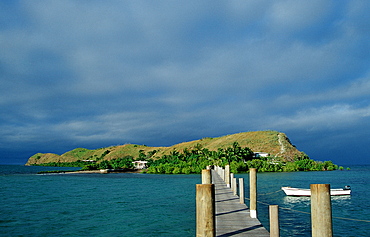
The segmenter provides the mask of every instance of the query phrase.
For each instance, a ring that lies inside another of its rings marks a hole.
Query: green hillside
[[[213,138],[208,137],[193,141],[185,142],[168,147],[150,147],[143,145],[128,144],[124,145],[114,146],[92,150],[81,148],[77,148],[60,155],[49,153],[38,153],[30,157],[25,165],[37,165],[55,162],[73,162],[87,160],[92,160],[98,163],[106,160],[108,161],[130,156],[135,160],[139,159],[144,154],[149,154],[153,160],[161,158],[163,155],[167,155],[174,151],[183,152],[184,149],[191,150],[199,148],[204,148],[212,151],[216,151],[220,148],[225,149],[232,146],[236,141],[242,148],[247,147],[254,152],[263,152],[268,153],[276,160],[285,162],[294,161],[295,158],[304,156],[305,154],[297,149],[291,143],[287,136],[283,133],[275,131],[257,131],[253,132],[245,132]]]

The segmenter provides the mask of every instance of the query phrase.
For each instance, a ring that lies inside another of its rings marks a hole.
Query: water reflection
[[[310,197],[304,196],[285,196],[283,200],[284,202],[284,204],[300,204],[308,202],[310,202]]]
[[[304,196],[285,196],[283,199],[284,204],[306,204],[306,202],[310,202],[310,197]],[[348,201],[352,198],[351,197],[350,195],[346,195],[342,196],[332,196],[331,199],[332,203],[334,203],[344,201]]]
[[[343,196],[332,196],[331,199],[332,203],[334,201],[347,201],[351,199],[351,195],[347,195]]]

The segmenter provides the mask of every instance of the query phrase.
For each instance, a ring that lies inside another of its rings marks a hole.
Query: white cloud
[[[324,23],[322,22],[327,19],[328,15],[331,15],[334,7],[332,1],[328,0],[322,1],[323,0],[305,1],[283,0],[285,1],[275,1],[270,14],[271,19],[270,23],[273,31],[279,32],[279,34],[287,34],[299,32],[306,30],[312,30],[309,28],[316,28],[321,26],[319,25]]]
[[[336,84],[331,87],[319,88],[308,93],[302,94],[295,93],[289,94],[283,93],[274,101],[274,105],[279,105],[284,108],[289,108],[301,106],[305,107],[308,106],[312,106],[312,104],[317,104],[334,103],[337,101],[342,101],[346,103],[352,102],[354,104],[358,103],[362,103],[368,99],[370,95],[370,76],[365,77],[351,80],[345,83],[341,83]]]
[[[370,116],[370,106],[361,108],[357,108],[346,104],[335,104],[337,105],[319,107],[317,108],[309,108],[300,110],[295,114],[291,116],[273,116],[270,123],[277,127],[287,130],[292,130],[297,129],[310,131],[331,130],[333,131],[336,130],[348,129],[356,127],[358,122],[362,122],[364,118],[367,120]]]

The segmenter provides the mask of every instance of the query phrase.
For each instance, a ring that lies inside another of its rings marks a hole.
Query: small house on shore
[[[270,154],[265,152],[254,152],[254,157],[257,158],[262,157],[266,157],[270,156]]]
[[[147,167],[147,165],[148,161],[136,161],[132,162],[134,165],[136,169],[146,169]]]

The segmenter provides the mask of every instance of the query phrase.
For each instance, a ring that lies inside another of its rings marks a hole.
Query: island
[[[230,164],[230,172],[235,173],[247,172],[250,168],[256,168],[258,172],[277,172],[338,170],[338,166],[329,161],[316,161],[312,159],[304,152],[298,150],[284,133],[268,130],[270,131],[260,131],[246,132],[222,136],[213,138],[207,137],[197,140],[180,143],[169,147],[150,147],[145,145],[127,144],[101,148],[92,150],[84,148],[77,148],[60,155],[52,153],[37,153],[29,158],[26,165],[30,165],[62,167],[81,167],[81,171],[88,171],[105,173],[112,172],[141,172],[159,174],[186,174],[199,173],[208,166],[216,165],[223,167]]]

